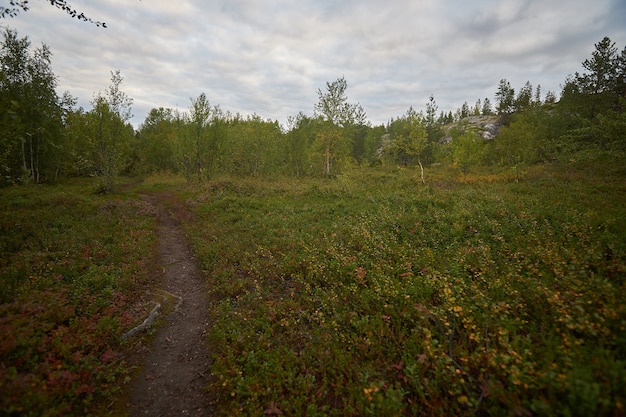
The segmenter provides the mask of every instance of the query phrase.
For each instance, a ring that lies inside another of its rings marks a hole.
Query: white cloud
[[[453,111],[467,101],[471,105],[478,99],[493,98],[499,79],[506,78],[518,89],[526,81],[555,92],[568,74],[577,71],[601,38],[608,35],[622,49],[626,43],[626,7],[618,0],[549,0],[411,1],[335,0],[267,1],[257,0],[175,1],[103,0],[98,3],[76,0],[71,4],[94,20],[107,22],[107,30],[71,18],[43,1],[33,1],[31,11],[0,23],[17,29],[20,36],[28,35],[35,45],[45,41],[53,51],[53,70],[59,77],[60,90],[69,90],[87,108],[94,93],[104,90],[110,82],[110,70],[120,69],[125,79],[122,87],[134,100],[134,125],[139,125],[152,107],[189,108],[189,99],[205,92],[212,103],[232,112],[253,113],[283,122],[300,111],[311,115],[319,88],[343,75],[349,83],[348,98],[361,103],[374,124],[402,115],[410,105],[421,109],[432,93],[443,111]]]

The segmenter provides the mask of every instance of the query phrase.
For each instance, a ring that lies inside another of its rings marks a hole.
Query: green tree
[[[50,179],[56,181],[63,176],[71,175],[71,170],[68,169],[68,162],[70,158],[69,150],[71,149],[71,145],[68,141],[68,136],[66,133],[70,116],[74,111],[78,99],[74,97],[67,91],[65,91],[59,101],[59,114],[52,119],[59,119],[60,123],[58,129],[54,129],[55,144],[49,148],[48,156],[50,159],[50,165],[47,170]]]
[[[366,115],[360,104],[349,103],[346,93],[347,85],[345,78],[341,77],[334,82],[326,84],[326,91],[318,90],[319,102],[314,106],[315,114],[322,119],[326,127],[317,135],[318,148],[321,153],[323,164],[322,174],[326,176],[334,174],[337,162],[349,155],[350,149],[348,129],[356,125],[366,125]]]
[[[602,41],[596,44],[592,57],[583,61],[582,65],[585,70],[582,74],[578,73],[568,76],[563,87],[559,102],[552,105],[558,115],[556,128],[559,136],[572,145],[579,142],[576,146],[591,143],[606,147],[610,144],[616,144],[619,148],[623,142],[619,136],[621,131],[619,127],[623,120],[621,114],[626,107],[624,75],[624,63],[626,52],[618,55],[616,45],[606,36]],[[553,99],[546,98],[546,103]]]
[[[498,86],[498,89],[495,96],[496,104],[496,110],[498,115],[507,115],[511,114],[514,110],[515,100],[515,92],[508,81],[505,79],[501,79]]]
[[[61,133],[62,121],[62,111],[59,98],[56,92],[57,81],[51,67],[51,51],[45,44],[31,52],[31,44],[27,37],[19,38],[16,31],[6,30],[0,52],[0,104],[2,109],[0,113],[0,140],[4,149],[0,154],[0,164],[5,182],[12,182],[28,180],[38,182],[54,176],[55,154]]]
[[[192,98],[189,114],[184,114],[177,118],[177,124],[180,132],[177,156],[178,162],[185,177],[190,181],[194,179],[200,181],[209,178],[227,164],[223,159],[225,150],[229,145],[225,140],[229,126],[231,122],[229,113],[224,113],[218,105],[212,106],[205,93],[201,93],[196,99]]]
[[[93,112],[87,113],[81,108],[77,109],[71,109],[66,112],[63,133],[63,140],[65,155],[62,165],[63,172],[67,175],[76,176],[91,176],[97,174],[99,165],[98,162],[99,158],[98,151],[93,140],[95,128],[93,129],[89,119],[93,119]]]
[[[98,151],[98,166],[101,176],[100,192],[113,192],[115,187],[115,180],[120,171],[124,166],[129,153],[128,144],[133,135],[133,129],[128,123],[132,115],[132,99],[120,89],[123,78],[119,70],[111,71],[111,82],[104,94],[98,93],[92,101],[93,109],[90,113],[93,119],[91,124]]]
[[[193,175],[199,180],[203,179],[210,164],[208,160],[208,132],[211,116],[211,106],[205,94],[201,93],[197,98],[191,100],[189,133],[191,141],[191,146],[185,156],[185,164],[187,165],[188,179]]]
[[[288,172],[298,177],[312,174],[309,158],[309,154],[316,137],[321,130],[321,119],[309,117],[301,112],[298,115],[289,117],[288,122],[288,131],[286,141],[287,162],[289,167]]]
[[[402,151],[414,161],[417,161],[417,163],[420,168],[422,182],[425,183],[424,174],[424,168],[422,162],[421,156],[428,145],[428,130],[423,119],[416,112],[408,112],[406,118],[408,130],[406,138],[403,138],[403,144]]]
[[[527,81],[524,86],[520,89],[516,98],[514,104],[515,111],[520,112],[530,107],[533,102],[533,87],[529,80]]]
[[[28,69],[30,43],[27,38],[18,38],[16,31],[5,30],[0,57],[0,136],[2,143],[0,159],[4,183],[12,183],[20,179],[26,171],[26,165],[25,142],[26,138],[25,129],[23,125],[26,89],[27,84],[29,80]]]
[[[554,105],[557,101],[557,99],[556,94],[552,91],[548,91],[546,94],[543,104],[546,105]]]
[[[31,103],[27,118],[28,133],[27,138],[29,159],[28,168],[30,175],[34,182],[39,183],[43,178],[52,179],[56,157],[55,153],[60,139],[61,125],[61,109],[59,97],[56,92],[57,80],[51,69],[51,51],[44,45],[36,49],[30,66],[31,78],[29,96]]]
[[[485,148],[484,139],[474,131],[461,129],[457,134],[453,134],[450,146],[451,146],[451,154],[454,164],[458,166],[462,171],[465,174],[469,173],[471,167],[481,164],[485,154]]]
[[[460,118],[461,120],[465,118],[470,116],[470,111],[468,103],[465,101],[462,106],[460,110]]]
[[[481,111],[482,115],[491,115],[494,113],[493,112],[490,100],[487,98],[486,97],[483,101]]]
[[[560,96],[558,101],[555,100],[555,111],[558,115],[557,119],[559,120],[558,129],[559,135],[565,134],[568,131],[579,128],[588,123],[588,114],[589,116],[588,101],[586,95],[582,93],[580,86],[575,77],[570,75],[566,79],[562,88]]]
[[[482,106],[481,101],[482,100],[478,99],[475,104],[472,110],[472,116],[480,116],[481,114],[481,110]]]
[[[595,50],[592,54],[592,57],[583,61],[582,66],[587,71],[582,74],[577,74],[577,81],[583,94],[587,96],[590,104],[589,113],[589,118],[594,119],[598,113],[615,103],[616,99],[615,95],[618,83],[619,61],[615,44],[609,37],[604,37],[599,43],[595,44]]]
[[[351,156],[353,160],[357,163],[362,163],[368,160],[367,149],[367,145],[368,133],[370,129],[370,125],[361,123],[359,124],[354,124],[348,127],[347,132],[346,132],[352,145],[352,151]]]
[[[554,119],[549,112],[542,108],[537,106],[515,115],[510,124],[501,129],[492,146],[492,159],[500,165],[513,166],[535,163],[550,160],[554,153],[554,134],[555,130]]]
[[[422,182],[424,182],[424,171],[422,158],[429,144],[427,122],[423,116],[410,107],[404,116],[390,123],[389,130],[389,136],[385,138],[381,151],[382,158],[386,161],[393,161],[401,164],[405,166],[416,165],[420,167]]]
[[[532,104],[535,105],[542,105],[541,92],[541,86],[542,85],[538,84],[535,91],[534,99]]]
[[[440,135],[440,124],[436,117],[438,109],[438,106],[433,95],[431,95],[426,105],[426,114],[424,122],[427,130],[428,138],[429,142],[434,142],[438,140]]]
[[[251,176],[281,174],[285,172],[285,163],[287,154],[283,140],[283,134],[277,122],[263,119],[254,113],[244,118],[238,115],[230,120],[226,134],[227,147],[223,150],[222,157],[224,163],[222,170],[231,174]]]
[[[374,126],[367,129],[367,133],[365,139],[364,148],[366,160],[369,164],[373,164],[379,160],[378,150],[381,148],[381,144],[384,134],[385,136],[386,129],[384,125],[380,125],[378,126]]]
[[[438,106],[433,95],[431,95],[426,105],[426,113],[425,122],[427,127],[430,128],[435,126],[437,122],[436,117]]]
[[[140,127],[137,134],[138,142],[137,144],[138,148],[139,171],[144,174],[148,174],[156,172],[177,172],[178,168],[176,163],[175,154],[176,143],[178,140],[178,132],[174,113],[172,109],[159,107],[151,109],[145,120]]]

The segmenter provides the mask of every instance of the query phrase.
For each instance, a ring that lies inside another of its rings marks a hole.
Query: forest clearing
[[[405,114],[374,127],[360,104],[349,101],[343,75],[318,90],[313,115],[295,114],[286,123],[228,112],[200,92],[187,111],[154,107],[138,129],[131,125],[133,99],[124,92],[121,70],[112,71],[109,88],[94,95],[91,109],[84,110],[68,92],[59,97],[49,49],[44,45],[32,51],[30,41],[6,29],[0,56],[0,414],[8,416],[192,415],[245,416],[451,416],[625,416],[626,395],[626,47],[621,51],[605,36],[579,73],[567,77],[558,96],[528,82],[516,92],[506,79],[500,79],[493,106],[488,97],[452,112],[440,110],[432,94],[422,112],[409,107]]]
[[[158,286],[156,212],[139,194],[169,192],[169,211],[186,233],[206,281],[208,312],[207,343],[212,362],[205,383],[217,415],[494,415],[514,413],[540,415],[620,415],[626,400],[625,337],[626,228],[624,168],[620,160],[589,165],[570,163],[467,174],[448,167],[430,168],[425,186],[417,169],[355,170],[335,179],[247,178],[223,177],[194,185],[174,176],[154,176],[119,193],[101,196],[88,192],[94,181],[77,180],[65,185],[2,189],[2,354],[4,366],[1,370],[4,412],[18,415],[83,415],[106,406],[124,394],[135,368],[125,360],[137,342],[122,340],[123,334],[146,318]]]

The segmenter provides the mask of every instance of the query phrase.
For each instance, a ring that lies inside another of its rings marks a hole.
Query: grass
[[[0,189],[0,405],[3,415],[99,415],[129,377],[121,335],[145,316],[142,289],[155,286],[149,272],[155,251],[154,215],[134,191],[166,193],[169,208],[178,213],[210,283],[210,343],[213,359],[210,389],[216,397],[216,415],[394,416],[501,415],[623,415],[626,404],[626,188],[622,163],[613,160],[593,165],[576,162],[502,170],[478,170],[463,176],[450,166],[427,169],[425,186],[413,170],[354,170],[331,180],[221,177],[203,184],[187,185],[177,177],[157,176],[114,196],[95,196],[88,183]]]
[[[564,166],[538,166],[523,172],[490,172],[462,177],[444,168],[430,173],[429,185],[423,187],[414,172],[352,172],[332,181],[242,180],[223,177],[183,195],[195,214],[187,229],[211,283],[213,371],[215,377],[209,389],[217,394],[220,415],[504,415],[620,415],[626,403],[626,315],[623,292],[626,275],[626,228],[623,178],[608,170],[590,173]]]
[[[149,271],[155,246],[154,219],[151,209],[139,200],[118,195],[102,197],[94,195],[92,182],[76,181],[66,185],[13,187],[0,190],[0,364],[0,414],[12,416],[102,415],[105,407],[118,393],[131,371],[121,359],[125,349],[119,337],[145,315],[145,303],[141,303],[141,290],[151,282]]]

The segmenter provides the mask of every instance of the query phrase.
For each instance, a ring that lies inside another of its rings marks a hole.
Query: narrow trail
[[[208,325],[207,313],[208,303],[203,279],[189,246],[177,220],[166,208],[159,198],[154,196],[143,196],[144,200],[152,204],[157,212],[158,229],[161,263],[163,272],[162,289],[174,295],[178,303],[177,308],[164,318],[164,324],[159,327],[147,354],[145,365],[141,372],[131,386],[128,408],[130,416],[185,416],[204,417],[212,414],[209,395],[205,387],[208,383],[210,359],[206,342],[206,332]]]

